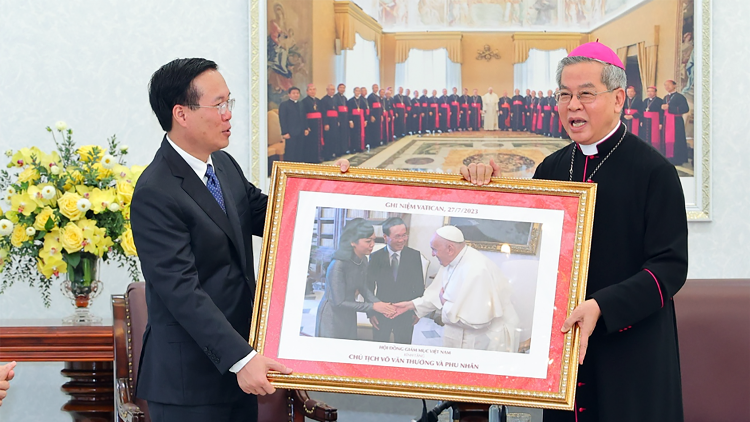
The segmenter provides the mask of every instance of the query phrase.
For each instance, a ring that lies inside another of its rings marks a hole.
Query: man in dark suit
[[[289,100],[282,102],[279,106],[279,119],[282,136],[286,141],[285,154],[285,161],[298,162],[303,160],[302,154],[302,150],[305,138],[308,134],[306,121],[299,101],[300,91],[298,87],[292,87],[288,90]]]
[[[131,206],[131,223],[146,284],[148,322],[144,336],[136,395],[148,401],[151,418],[155,422],[178,421],[255,421],[257,417],[257,394],[264,395],[275,391],[265,376],[270,369],[290,374],[290,369],[255,352],[248,343],[252,306],[256,286],[253,268],[252,235],[263,236],[267,196],[246,180],[237,162],[222,149],[228,146],[234,100],[216,64],[208,59],[176,59],[153,73],[148,89],[151,106],[166,134],[154,158],[137,183]]]
[[[395,303],[403,301],[409,301],[422,296],[424,292],[424,277],[420,252],[407,246],[408,237],[406,224],[401,218],[393,217],[385,221],[382,226],[386,247],[371,254],[368,269],[368,286],[382,302]],[[373,326],[373,341],[390,342],[390,336],[393,331],[395,343],[411,344],[414,324],[419,320],[412,310],[391,319],[377,312],[370,314],[370,320]]]

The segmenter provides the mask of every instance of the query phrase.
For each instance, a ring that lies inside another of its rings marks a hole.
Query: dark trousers
[[[390,342],[390,335],[392,331],[394,335],[394,342],[402,344],[412,344],[413,324],[413,312],[408,312],[391,319],[379,314],[377,316],[379,329],[373,329],[373,340],[380,342]]]
[[[231,403],[194,406],[172,405],[149,401],[148,404],[152,422],[204,422],[208,421],[217,422],[257,422],[258,416],[257,396],[253,395],[246,395],[239,401]]]

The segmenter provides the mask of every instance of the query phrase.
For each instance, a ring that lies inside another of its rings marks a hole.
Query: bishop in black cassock
[[[675,165],[681,165],[687,162],[688,158],[688,150],[683,115],[689,111],[689,106],[686,98],[680,93],[676,91],[676,82],[667,80],[664,85],[669,94],[664,97],[664,104],[661,106],[664,111],[662,137],[664,141],[666,152],[666,157]]]
[[[621,119],[629,131],[635,135],[641,137],[642,110],[643,106],[642,101],[636,92],[634,87],[627,87],[627,97],[626,97]]]
[[[656,96],[657,90],[655,85],[647,88],[647,98],[643,101],[642,108],[643,121],[642,122],[642,128],[639,137],[650,144],[664,155],[665,151],[661,137],[661,131],[663,116],[663,111],[661,107],[663,103],[662,99]]]

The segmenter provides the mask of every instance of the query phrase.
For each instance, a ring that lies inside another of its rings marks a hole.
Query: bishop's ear
[[[615,96],[615,111],[617,114],[621,113],[624,106],[626,95],[625,90],[621,88],[617,88],[613,93]]]

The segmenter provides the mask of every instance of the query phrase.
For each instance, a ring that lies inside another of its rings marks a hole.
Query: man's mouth
[[[568,120],[572,128],[578,129],[583,127],[587,122],[588,121],[578,118],[572,118]]]

